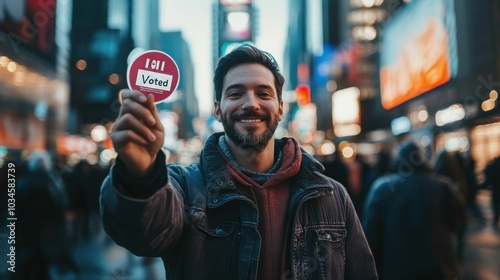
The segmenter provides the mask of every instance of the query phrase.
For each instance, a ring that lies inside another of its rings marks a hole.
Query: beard
[[[231,116],[227,118],[225,115],[221,115],[222,124],[224,128],[225,133],[236,145],[243,149],[253,149],[259,152],[264,150],[267,145],[274,135],[274,133],[278,125],[279,121],[278,114],[271,117],[264,116],[252,114],[247,114],[236,116]],[[245,118],[248,117],[258,117],[264,119],[267,127],[263,133],[259,134],[255,133],[255,128],[247,128],[245,133],[238,132],[235,128],[235,122],[239,119]]]

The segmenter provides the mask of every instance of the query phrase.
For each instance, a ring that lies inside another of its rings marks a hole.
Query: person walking
[[[28,159],[26,172],[19,178],[16,189],[17,213],[16,235],[17,263],[17,272],[11,275],[11,279],[51,279],[51,266],[62,272],[70,272],[77,276],[80,270],[71,254],[65,214],[67,210],[68,196],[63,181],[55,171],[49,153],[41,150],[32,152]]]
[[[491,200],[491,204],[493,212],[493,219],[492,223],[494,228],[498,228],[500,221],[500,155],[491,161],[485,168],[483,172],[485,177],[485,181],[484,186],[490,186],[492,191],[491,192],[492,196]]]
[[[393,162],[393,174],[381,177],[375,181],[369,193],[365,206],[363,225],[367,239],[374,255],[380,279],[395,280],[403,279],[408,280],[459,279],[459,262],[454,241],[457,232],[465,222],[465,203],[460,193],[449,178],[437,174],[431,170],[427,163],[423,149],[410,139],[401,144],[396,157]]]
[[[165,135],[154,104],[153,95],[146,96],[136,91],[122,90],[122,105],[111,135],[118,157],[102,187],[101,194],[101,212],[104,229],[117,243],[137,255],[159,257],[163,260],[167,279],[377,279],[374,260],[349,196],[342,185],[322,174],[323,166],[303,150],[294,138],[274,139],[274,132],[283,116],[282,90],[284,79],[272,55],[250,45],[243,45],[220,59],[215,71],[214,82],[216,96],[214,114],[224,127],[224,132],[214,133],[206,142],[198,162],[186,167],[175,164],[165,165],[165,156],[161,149]]]

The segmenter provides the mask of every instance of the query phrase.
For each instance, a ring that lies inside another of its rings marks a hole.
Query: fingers
[[[119,92],[120,102],[121,104],[126,99],[132,99],[140,103],[145,103],[147,100],[146,96],[140,92],[126,89],[124,89]]]
[[[155,135],[152,131],[150,127],[146,125],[131,114],[126,114],[118,118],[113,127],[113,132],[118,135],[123,137],[124,136],[130,137],[130,140],[135,142],[139,144],[146,144],[149,142],[153,142],[157,139]],[[123,134],[118,132],[128,132]],[[139,137],[141,140],[143,141],[139,141]]]
[[[153,125],[156,123],[156,119],[154,115],[157,114],[156,109],[154,105],[154,99],[152,108],[148,105],[149,103],[148,98],[141,93],[136,91],[127,90],[123,90],[120,92],[121,102],[121,106],[119,114],[119,118],[123,117],[124,115],[129,114],[148,125]],[[153,108],[155,110],[150,110]]]
[[[163,126],[161,125],[154,101],[154,96],[150,94],[147,97],[138,91],[126,90],[120,91],[121,105],[119,115],[113,127],[112,140],[117,145],[124,144],[131,141],[141,145],[146,145],[157,140],[157,138],[155,130],[163,131]]]
[[[127,131],[115,131],[111,134],[111,138],[114,146],[118,153],[120,151],[120,147],[124,147],[127,143],[133,142],[139,145],[143,146],[148,145],[149,142],[148,142],[142,137],[130,130],[125,130]]]

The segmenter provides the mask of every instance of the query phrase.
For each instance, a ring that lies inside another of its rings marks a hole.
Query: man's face
[[[255,149],[259,151],[265,148],[268,143],[272,139],[277,126],[283,115],[283,102],[279,101],[274,82],[274,77],[271,71],[264,66],[256,63],[248,63],[235,66],[228,71],[225,77],[222,90],[221,102],[215,102],[215,116],[222,122],[226,135],[237,145],[243,149]]]

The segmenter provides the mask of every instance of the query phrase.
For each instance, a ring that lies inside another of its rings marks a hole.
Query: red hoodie
[[[259,231],[262,238],[261,252],[259,260],[259,265],[257,279],[282,279],[286,274],[286,270],[291,268],[285,266],[284,259],[286,252],[286,240],[287,234],[285,231],[286,221],[290,190],[289,185],[289,180],[298,173],[301,164],[302,156],[299,144],[292,138],[282,138],[283,148],[282,153],[283,157],[281,165],[277,173],[262,185],[260,185],[232,165],[226,160],[227,168],[235,181],[238,189],[249,198],[257,205],[259,213]]]

